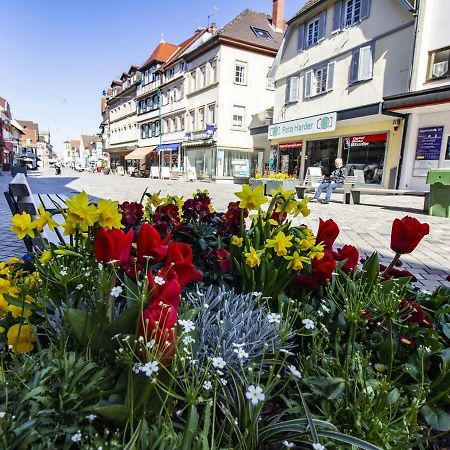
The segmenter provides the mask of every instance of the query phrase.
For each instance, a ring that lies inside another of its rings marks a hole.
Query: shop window
[[[374,49],[373,45],[369,45],[355,50],[353,51],[351,64],[350,69],[350,85],[355,83],[372,79],[373,75],[374,53]]]
[[[242,129],[244,125],[245,111],[245,107],[243,106],[236,106],[236,104],[233,108],[233,113],[232,124],[233,128],[238,128]]]
[[[326,93],[332,90],[334,82],[335,61],[331,61],[326,65],[316,69],[312,70],[306,72],[304,78],[304,85],[305,93],[304,91],[305,98],[314,97],[314,96]]]
[[[387,134],[384,133],[380,134],[343,137],[343,149],[342,158],[347,168],[349,174],[355,174],[355,170],[359,170],[363,172],[365,182],[371,184],[382,184],[383,172],[386,149]]]
[[[288,78],[286,83],[285,102],[286,104],[290,103],[297,102],[299,97],[299,78],[298,76],[295,76]]]
[[[247,63],[243,62],[236,62],[235,65],[235,76],[234,80],[236,84],[245,85],[247,84]]]
[[[338,151],[338,139],[321,139],[323,140],[308,141],[306,146],[305,167],[304,177],[306,174],[307,168],[312,167],[321,167],[323,175],[329,175],[334,170],[335,166],[334,162],[337,157]]]
[[[428,80],[430,80],[448,77],[450,76],[449,66],[450,64],[450,47],[436,51],[431,52],[429,56],[429,67]]]

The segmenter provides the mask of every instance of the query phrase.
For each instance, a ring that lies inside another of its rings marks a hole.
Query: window
[[[200,89],[204,87],[205,87],[206,83],[206,68],[207,67],[203,66],[200,68],[199,83],[199,87]]]
[[[436,51],[431,52],[429,58],[429,67],[428,80],[443,78],[450,76],[449,68],[450,62],[450,47]]]
[[[208,106],[208,124],[215,125],[216,121],[215,114],[216,109],[215,104],[212,104]]]
[[[180,131],[184,131],[185,127],[185,120],[183,115],[181,115],[180,118]]]
[[[190,131],[194,131],[195,129],[195,111],[191,111],[189,114],[190,117],[189,118]]]
[[[352,60],[350,68],[350,85],[358,82],[365,81],[372,79],[373,75],[373,60],[374,48],[371,44],[371,46],[366,46],[353,51]]]
[[[233,128],[238,128],[242,129],[244,127],[245,107],[243,106],[236,106],[236,104],[233,108],[233,117],[232,124]]]
[[[326,65],[306,72],[304,78],[304,91],[305,98],[314,97],[314,96],[326,93],[332,90],[333,88],[334,79],[335,61],[331,61]]]
[[[319,36],[319,19],[314,20],[308,24],[307,29],[307,45],[310,46],[318,42]]]
[[[142,127],[141,132],[141,136],[143,139],[148,138],[149,126],[148,124],[144,124]]]
[[[216,61],[212,61],[211,64],[211,83],[215,83],[217,80],[217,63]]]
[[[196,89],[197,84],[196,83],[196,73],[194,70],[191,74],[191,92],[195,91]]]
[[[246,83],[246,75],[247,63],[243,62],[236,62],[235,67],[235,83],[238,84],[245,85]]]
[[[206,108],[202,107],[198,109],[199,113],[199,128],[203,130],[205,127],[205,109]]]
[[[361,15],[361,0],[347,0],[346,4],[345,15],[345,26],[350,26],[360,21]]]
[[[155,136],[159,136],[160,134],[160,130],[161,126],[160,125],[160,121],[156,121],[155,124]]]
[[[263,39],[272,40],[272,41],[274,40],[270,33],[267,30],[255,27],[251,27],[251,28],[257,37]]]
[[[299,93],[298,95],[299,89],[299,78],[298,76],[294,76],[287,79],[286,87],[286,91],[285,104],[290,103],[298,101]]]
[[[171,68],[170,70],[169,68],[168,75],[169,78],[174,76],[175,72],[175,68]]]
[[[275,82],[274,80],[270,78],[266,78],[266,89],[269,90],[274,91],[275,89]]]

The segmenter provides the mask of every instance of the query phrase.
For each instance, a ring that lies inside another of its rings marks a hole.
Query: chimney
[[[273,1],[272,24],[276,30],[276,31],[283,32],[285,27],[284,14],[284,0],[273,0]]]

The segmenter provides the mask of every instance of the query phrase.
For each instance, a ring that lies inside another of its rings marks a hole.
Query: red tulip
[[[164,280],[164,284],[157,284],[154,280],[154,278],[150,270],[147,272],[149,282],[148,289],[150,293],[149,304],[161,302],[172,306],[178,310],[180,300],[181,292],[181,288],[179,283],[176,278],[168,279],[159,273],[156,275]]]
[[[312,275],[316,280],[319,284],[325,286],[331,278],[334,271],[336,267],[336,263],[331,252],[327,250],[324,255],[321,259],[315,258],[312,261]]]
[[[409,216],[407,216],[402,219],[395,219],[392,226],[391,239],[391,249],[397,254],[406,254],[410,253],[414,250],[425,235],[429,234],[429,225],[424,223],[420,223],[417,219]]]
[[[159,262],[163,260],[167,253],[167,242],[170,237],[170,233],[162,240],[159,233],[152,225],[145,223],[140,228],[137,239],[137,250],[139,259],[146,257],[152,258],[151,262]]]
[[[319,219],[319,226],[318,231],[316,237],[316,244],[323,243],[327,249],[331,249],[336,239],[339,234],[339,229],[336,223],[331,219],[324,221],[321,219]]]
[[[131,247],[134,237],[134,232],[130,229],[126,234],[123,230],[115,229],[107,230],[100,228],[94,243],[94,254],[97,261],[105,264],[113,261],[117,261],[119,266],[128,261],[130,255]]]
[[[175,272],[176,276],[181,287],[183,287],[190,282],[195,272],[195,268],[192,262],[192,248],[187,244],[183,243],[171,242],[168,246],[167,250],[166,261],[163,273],[167,273],[167,276],[172,277],[169,272]]]
[[[337,252],[333,252],[334,258],[338,261],[346,261],[342,268],[344,272],[348,273],[356,268],[358,264],[359,258],[359,252],[354,246],[350,245],[345,245]]]

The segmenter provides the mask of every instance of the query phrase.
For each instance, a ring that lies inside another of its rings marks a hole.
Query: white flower
[[[98,269],[101,270],[102,270],[104,266],[103,265],[102,263],[98,263]]]
[[[67,270],[65,269],[61,269],[60,273],[62,277],[63,276],[66,276],[67,274]]]
[[[265,399],[265,393],[264,395],[263,390],[260,386],[256,386],[252,385],[250,386],[249,386],[248,390],[245,395],[246,395],[247,399],[249,399],[253,405],[257,405],[260,401],[264,401]]]
[[[152,377],[153,374],[157,373],[159,369],[157,361],[151,361],[149,362],[148,362],[142,366],[141,371],[144,372],[147,377]]]
[[[322,310],[326,312],[327,313],[331,312],[330,311],[330,310],[325,304],[321,304],[321,306]]]
[[[163,285],[166,283],[163,277],[157,276],[155,276],[154,281],[157,284],[162,286]]]
[[[75,443],[81,441],[82,435],[80,431],[78,431],[78,432],[74,434],[71,438],[71,441]]]
[[[309,319],[303,319],[302,322],[304,325],[306,329],[311,330],[315,328],[315,325],[313,321]]]
[[[142,364],[138,363],[139,364],[135,364],[132,369],[135,374],[137,374],[141,372],[142,370]]]
[[[191,336],[185,336],[182,341],[184,345],[188,345],[196,342],[195,341]]]
[[[283,440],[283,445],[287,448],[295,448],[295,444],[292,442],[288,442],[286,439],[284,442]]]
[[[150,349],[154,347],[156,343],[155,339],[152,339],[146,343],[147,350],[148,349]]]
[[[295,354],[291,352],[286,349],[282,349],[279,351],[285,354],[290,355],[291,355],[291,356]]]
[[[227,365],[222,357],[213,357],[212,359],[212,363],[213,367],[220,369],[222,369]]]
[[[232,346],[235,348],[240,348],[244,346],[245,344],[232,343]]]
[[[209,381],[205,381],[203,384],[203,388],[206,390],[211,390],[212,388],[212,383]]]
[[[90,414],[86,416],[86,419],[90,420],[88,421],[92,421],[98,416],[94,414]]]
[[[76,290],[80,290],[83,289],[83,284],[79,283],[81,284],[79,284],[76,286]]]
[[[187,333],[195,330],[195,326],[193,321],[189,320],[179,320],[178,322],[183,328],[183,332]]]
[[[300,372],[294,365],[290,365],[289,368],[290,371],[296,378],[301,379],[301,377],[302,377]]]
[[[323,444],[318,443],[314,443],[312,446],[313,449],[316,450],[325,450],[325,446],[321,445]]]
[[[317,311],[318,316],[323,317],[324,315],[324,313],[323,312],[319,310],[318,313]]]
[[[424,352],[428,353],[431,353],[431,348],[427,346],[420,346],[420,350],[421,348]]]
[[[275,323],[280,324],[281,320],[281,315],[277,313],[272,313],[268,314],[267,318],[270,324],[271,323]]]
[[[243,359],[247,359],[249,356],[249,354],[241,347],[237,348],[236,347],[233,351],[237,354],[238,358],[242,360]]]
[[[227,384],[227,380],[222,378],[218,380],[220,381],[219,382],[224,386]]]
[[[6,413],[4,412],[0,412],[0,419],[3,419],[5,417]]]
[[[203,308],[208,309],[209,308],[209,304],[205,303],[203,304]]]
[[[115,286],[117,287],[113,287],[111,291],[111,296],[115,298],[118,298],[122,292],[123,290],[121,286]]]

